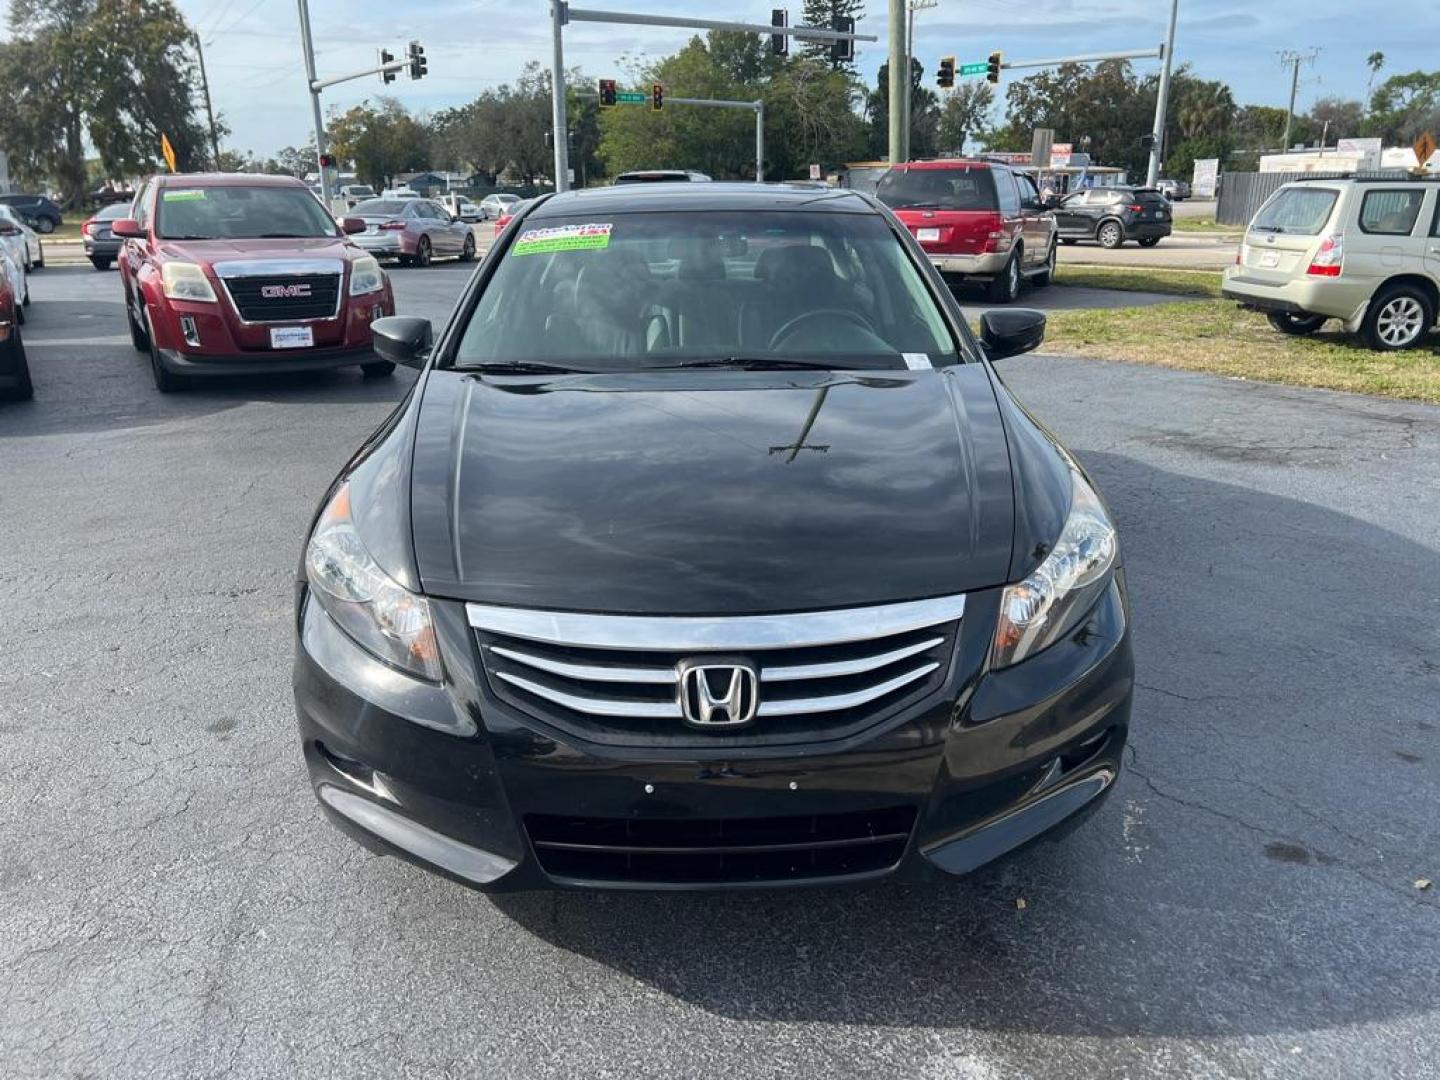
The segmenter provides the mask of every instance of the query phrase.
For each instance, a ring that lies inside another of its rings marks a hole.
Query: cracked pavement
[[[290,711],[290,584],[308,519],[328,481],[410,381],[363,382],[356,373],[229,384],[162,399],[126,339],[116,275],[56,267],[36,274],[29,341],[38,401],[0,411],[0,977],[0,1077],[664,1077],[1151,1078],[1434,1078],[1440,1051],[1440,890],[1412,886],[1440,874],[1440,540],[1440,409],[1139,367],[1037,357],[1002,362],[1005,379],[1091,469],[1119,521],[1134,607],[1137,693],[1128,766],[1112,799],[1082,828],[947,886],[743,895],[530,895],[493,900],[354,845],[325,823],[307,788]],[[468,271],[442,266],[394,272],[401,311],[443,318]]]

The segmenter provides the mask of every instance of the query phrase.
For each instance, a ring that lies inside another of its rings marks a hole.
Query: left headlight
[[[307,546],[305,557],[306,575],[316,602],[361,646],[385,662],[436,683],[442,679],[442,666],[427,600],[396,583],[373,561],[354,526],[350,510],[349,483],[341,486],[322,512]]]
[[[198,264],[187,262],[172,261],[163,263],[161,271],[162,291],[167,298],[207,302],[215,302],[217,298],[213,288],[203,270]]]
[[[372,256],[367,255],[356,259],[351,263],[350,296],[361,295],[381,290],[384,285],[384,278],[378,261]]]
[[[1047,558],[1022,582],[1006,587],[1002,596],[992,655],[992,668],[1008,667],[1038,652],[1063,637],[1080,621],[1107,586],[1119,552],[1116,532],[1098,496],[1077,470],[1071,469],[1072,499],[1069,513],[1060,536]]]

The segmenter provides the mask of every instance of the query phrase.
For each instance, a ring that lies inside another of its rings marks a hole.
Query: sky
[[[1319,50],[1314,62],[1302,68],[1299,99],[1301,111],[1322,96],[1364,97],[1368,73],[1364,58],[1377,49],[1386,55],[1384,75],[1440,67],[1440,1],[1426,0],[1181,0],[1174,58],[1202,76],[1228,81],[1240,103],[1285,106],[1290,76],[1277,57],[1281,50]],[[550,61],[549,3],[539,0],[310,0],[321,78],[373,65],[382,45],[399,55],[412,37],[424,42],[430,73],[418,83],[402,74],[386,88],[375,75],[324,91],[323,105],[346,108],[383,92],[392,93],[414,111],[432,111],[464,103],[486,89],[514,79],[528,60]],[[203,36],[214,104],[233,130],[225,146],[266,156],[285,145],[303,145],[311,126],[294,0],[177,0],[182,10]],[[961,62],[984,59],[993,48],[1014,60],[1151,47],[1163,41],[1168,0],[943,0],[917,15],[915,54],[931,72],[941,55],[955,54]],[[689,30],[576,23],[565,31],[566,63],[594,76],[622,76],[622,57],[669,55],[685,43]],[[582,0],[575,6],[769,23],[768,0],[733,0],[733,7],[708,0]],[[870,85],[885,54],[886,7],[870,0],[857,32],[878,35],[880,42],[859,44],[858,65]],[[791,23],[799,23],[803,0],[791,0]],[[1136,61],[1142,72],[1159,61]]]

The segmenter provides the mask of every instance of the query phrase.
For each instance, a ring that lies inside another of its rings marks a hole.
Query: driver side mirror
[[[365,232],[367,227],[366,222],[358,217],[346,216],[341,219],[340,226],[343,232],[348,235],[356,234]]]
[[[112,223],[111,230],[113,235],[123,238],[143,239],[145,235],[144,230],[135,219],[127,218],[119,218]]]
[[[0,218],[0,236],[12,236],[19,235],[20,231],[18,227],[11,221],[4,218]]]
[[[373,349],[383,359],[399,365],[417,368],[423,367],[432,346],[433,335],[430,320],[411,316],[389,316],[378,319],[371,324]]]
[[[1031,309],[990,310],[981,316],[981,340],[988,358],[993,361],[1031,351],[1039,347],[1044,341],[1046,317],[1043,312]]]

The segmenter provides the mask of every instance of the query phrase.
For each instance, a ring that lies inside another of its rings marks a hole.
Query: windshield
[[[1338,192],[1333,189],[1315,188],[1289,188],[1281,191],[1263,206],[1252,222],[1250,228],[1256,231],[1316,236],[1324,226],[1338,197]]]
[[[966,211],[995,211],[998,207],[993,171],[987,167],[962,165],[951,168],[892,170],[882,178],[876,191],[877,198],[892,209],[925,208]]]
[[[352,215],[361,216],[394,216],[402,214],[408,205],[408,200],[371,199],[357,204],[351,211]]]
[[[465,330],[454,359],[456,366],[511,363],[559,365],[587,371],[618,371],[706,363],[762,366],[767,362],[834,368],[894,369],[956,362],[957,348],[938,305],[898,239],[879,216],[813,212],[733,212],[636,213],[527,220],[501,258]]]
[[[163,188],[159,194],[156,223],[157,236],[171,239],[237,239],[278,237],[328,237],[337,235],[336,223],[310,193],[303,188],[286,186],[238,187]]]

